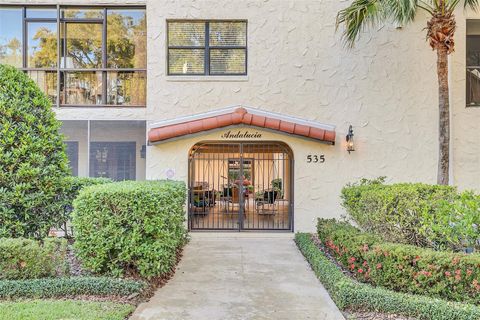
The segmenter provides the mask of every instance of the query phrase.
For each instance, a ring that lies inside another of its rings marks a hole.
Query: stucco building
[[[302,1],[260,0],[228,1],[158,0],[136,1],[2,0],[0,7],[0,63],[13,64],[28,73],[52,100],[67,143],[72,172],[81,176],[104,176],[116,179],[183,179],[189,186],[188,212],[190,229],[275,230],[313,230],[316,217],[339,217],[342,213],[339,196],[342,185],[359,179],[386,176],[389,182],[412,181],[435,183],[438,153],[438,121],[436,55],[425,42],[425,20],[421,13],[415,23],[407,26],[385,25],[363,34],[355,48],[347,49],[342,45],[340,32],[335,32],[335,14],[348,3],[337,1]],[[451,183],[462,189],[478,189],[480,185],[480,132],[477,127],[480,119],[480,19],[480,13],[459,9],[457,13],[456,50],[450,57],[451,115]],[[355,151],[349,151],[346,138],[351,125]]]

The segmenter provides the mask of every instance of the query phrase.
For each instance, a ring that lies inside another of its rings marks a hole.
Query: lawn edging
[[[24,280],[0,280],[0,299],[13,298],[47,298],[64,297],[85,295],[92,296],[114,296],[125,297],[134,294],[139,294],[147,287],[146,283],[140,281],[103,277],[74,277],[70,278],[51,278]]]
[[[480,307],[468,304],[447,301],[419,295],[404,294],[381,288],[376,288],[367,284],[359,283],[344,275],[340,269],[329,260],[311,239],[311,234],[307,233],[297,233],[295,236],[295,242],[302,253],[310,264],[314,272],[325,287],[338,307],[342,310],[349,308],[400,314],[407,316],[415,317],[420,320],[449,320],[453,319],[460,320],[465,320],[480,319]]]

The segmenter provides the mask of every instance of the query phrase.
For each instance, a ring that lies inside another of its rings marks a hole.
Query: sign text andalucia
[[[256,131],[257,132],[249,132],[248,130],[242,131],[240,130],[236,132],[233,132],[230,130],[225,132],[221,135],[221,138],[226,139],[236,139],[241,138],[258,139],[262,138],[262,134]]]

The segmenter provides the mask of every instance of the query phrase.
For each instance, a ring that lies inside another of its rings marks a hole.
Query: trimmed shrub
[[[71,213],[73,210],[73,202],[78,195],[81,189],[89,186],[110,183],[114,181],[108,178],[78,177],[71,176],[66,178],[66,191],[61,198],[63,209],[62,211],[63,215],[58,226],[64,230],[66,238],[67,237],[71,236],[72,231],[67,229],[67,222],[71,220]]]
[[[66,262],[66,257],[67,243],[65,239],[51,238],[44,239],[42,244],[40,241],[20,238],[0,238],[0,280],[5,279],[28,279],[48,277],[63,276],[68,273],[68,266]]]
[[[450,300],[480,304],[480,255],[437,251],[408,245],[388,243],[384,243],[376,236],[362,232],[350,225],[329,220],[319,219],[318,228],[318,235],[328,251],[344,268],[349,270],[358,280],[402,292],[427,295]]]
[[[388,185],[383,184],[381,179],[372,181],[363,179],[360,183],[350,184],[343,188],[341,193],[342,203],[348,214],[363,230],[380,235],[384,240],[426,247],[440,248],[442,244],[434,241],[439,239],[431,234],[427,225],[430,225],[429,217],[434,217],[440,205],[444,201],[451,202],[457,195],[456,188],[450,186],[430,185],[418,183],[407,183]]]
[[[186,231],[184,227],[185,216],[183,208],[186,197],[186,191],[184,183],[168,181],[148,181],[142,182],[126,181],[83,188],[74,203],[74,209],[72,222],[76,235],[75,248],[78,256],[82,262],[83,267],[95,273],[118,276],[127,275],[138,275],[148,278],[165,275],[171,271],[176,262],[178,251],[186,241]]]
[[[382,288],[376,288],[364,283],[359,283],[351,279],[342,272],[337,266],[333,264],[315,244],[312,240],[310,234],[300,233],[295,235],[295,240],[300,250],[310,264],[314,272],[330,294],[332,298],[339,308],[344,310],[349,308],[359,310],[364,310],[380,312],[400,314],[405,316],[414,317],[419,320],[465,320],[480,319],[480,308],[473,305],[442,300],[425,296],[408,294],[396,292]]]
[[[56,120],[55,115],[51,108],[51,103],[49,99],[25,73],[10,66],[0,65],[0,220],[0,237],[29,237],[42,238],[47,236],[50,228],[58,223],[62,203],[56,200],[64,193],[65,183],[65,177],[69,174],[68,162],[62,137],[59,133],[60,122]]]
[[[143,282],[139,281],[101,277],[75,277],[71,278],[58,278],[25,280],[0,280],[0,299],[11,298],[43,298],[64,297],[85,295],[94,296],[128,296],[135,293],[139,293],[148,286]]]
[[[448,247],[458,251],[468,247],[480,250],[480,196],[470,191],[461,192],[453,201],[448,201],[444,200],[440,202],[436,211],[432,214],[423,216],[423,223],[420,228],[420,232],[426,235],[431,242],[436,244],[437,247]]]

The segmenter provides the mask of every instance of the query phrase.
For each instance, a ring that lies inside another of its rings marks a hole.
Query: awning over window
[[[333,144],[335,143],[335,126],[325,124],[252,108],[244,107],[232,107],[204,113],[158,122],[151,125],[148,137],[150,143],[159,143],[167,140],[201,132],[237,125],[244,125],[267,129],[289,134],[296,135]]]

